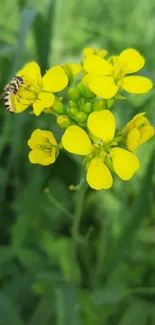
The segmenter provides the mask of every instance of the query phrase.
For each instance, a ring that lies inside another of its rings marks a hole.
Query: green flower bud
[[[106,108],[105,100],[97,100],[95,101],[94,102],[93,111],[98,111],[102,110]]]
[[[71,117],[75,117],[77,113],[78,111],[79,113],[79,109],[76,107],[71,107],[68,109],[68,113]]]
[[[72,72],[67,64],[63,64],[62,67],[64,70],[69,80],[68,82],[68,86],[70,86],[71,85],[73,81],[73,77]]]
[[[93,108],[93,104],[90,102],[86,102],[88,103],[85,103],[83,110],[86,114],[88,114],[92,112]]]
[[[114,171],[113,166],[112,159],[108,156],[106,156],[104,160],[105,165],[113,172]]]
[[[73,100],[69,100],[69,107],[78,107],[79,106],[77,101]]]
[[[78,113],[77,111],[77,115],[76,113],[74,120],[75,118],[75,121],[79,123],[83,123],[86,122],[88,116],[87,115],[87,114],[81,111],[79,111]]]
[[[55,113],[60,114],[64,114],[66,112],[64,104],[59,100],[57,99],[56,98],[52,107],[52,109]]]
[[[71,122],[70,118],[66,115],[61,115],[57,117],[57,124],[62,128],[66,128],[71,125]]]
[[[90,99],[94,99],[96,96],[87,86],[82,83],[79,83],[77,86],[77,87],[81,92],[84,98]]]
[[[110,100],[107,100],[106,106],[108,107],[106,108],[110,110],[114,104],[114,99],[109,99]]]
[[[68,91],[68,98],[71,100],[78,100],[81,96],[81,91],[77,88],[70,88]]]

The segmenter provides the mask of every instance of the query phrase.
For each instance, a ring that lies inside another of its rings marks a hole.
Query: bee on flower
[[[5,103],[7,110],[19,113],[31,106],[33,107],[33,112],[37,117],[43,112],[49,116],[54,115],[58,127],[65,130],[59,144],[51,131],[37,129],[33,131],[27,144],[30,148],[29,159],[32,164],[39,164],[45,166],[53,164],[56,160],[61,148],[72,154],[79,155],[84,157],[83,163],[86,171],[86,181],[92,189],[99,190],[112,188],[113,183],[113,173],[126,182],[133,177],[140,167],[140,163],[134,152],[138,147],[151,138],[154,134],[154,128],[149,122],[144,113],[137,114],[126,124],[122,130],[116,129],[116,120],[114,115],[110,110],[114,108],[116,95],[121,96],[118,91],[122,90],[134,94],[144,94],[150,91],[153,85],[150,79],[142,76],[134,75],[144,67],[145,61],[141,54],[132,48],[127,49],[123,51],[117,56],[112,56],[105,60],[107,53],[106,49],[85,48],[83,52],[83,62],[79,63],[68,63],[50,68],[42,77],[39,65],[35,62],[31,62],[25,65],[5,88]],[[62,98],[54,94],[67,89]]]

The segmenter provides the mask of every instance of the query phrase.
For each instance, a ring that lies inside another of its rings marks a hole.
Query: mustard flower
[[[57,142],[52,132],[44,130],[37,129],[36,128],[31,135],[31,137],[28,141],[28,146],[32,149],[29,154],[29,159],[32,164],[39,164],[44,166],[49,165],[54,163],[57,157],[59,151]]]
[[[126,124],[122,131],[123,136],[123,140],[124,142],[127,146],[130,151],[135,151],[139,145],[143,144],[144,143],[151,138],[154,134],[154,129],[150,124],[148,120],[144,115],[145,115],[144,111],[143,113],[136,114],[131,121]]]
[[[33,106],[34,114],[38,116],[44,109],[52,106],[54,102],[54,95],[53,93],[61,91],[68,85],[68,78],[65,73],[64,69],[60,66],[56,66],[48,70],[42,78],[40,68],[38,64],[34,62],[30,62],[23,67],[17,74],[17,76],[21,76],[25,82],[21,86],[17,94],[12,96],[12,100],[15,112],[18,113],[23,111],[31,105]]]
[[[145,61],[143,57],[139,53],[139,52],[131,48],[125,50],[118,56],[111,57],[109,60],[106,60],[100,56],[96,55],[90,55],[84,60],[84,64],[83,69],[87,74],[83,77],[83,82],[87,83],[91,91],[95,93],[98,96],[105,99],[109,99],[116,95],[120,88],[132,94],[143,94],[148,92],[152,87],[152,83],[150,79],[145,77],[136,75],[130,76],[130,74],[134,73],[140,70],[144,67]]]
[[[92,112],[89,116],[87,123],[88,131],[89,135],[83,129],[78,126],[74,125],[68,127],[62,137],[62,145],[68,152],[79,155],[86,156],[84,160],[87,170],[86,180],[90,187],[97,190],[106,189],[110,188],[113,184],[113,180],[111,172],[108,166],[107,160],[110,159],[111,164],[116,174],[123,180],[127,180],[131,179],[140,166],[139,161],[136,156],[132,153],[124,149],[117,146],[118,142],[117,137],[115,137],[115,120],[114,116],[110,111],[106,110]]]

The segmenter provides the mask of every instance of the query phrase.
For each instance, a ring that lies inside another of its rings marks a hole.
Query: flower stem
[[[58,210],[62,212],[72,220],[74,219],[74,216],[63,206],[61,204],[51,193],[49,190],[50,189],[45,189],[45,193],[47,193],[49,201],[54,205],[55,205],[55,206]]]
[[[75,204],[74,220],[72,228],[72,279],[75,279],[76,282],[76,274],[77,268],[76,270],[77,264],[77,246],[79,239],[79,230],[80,222],[83,210],[84,201],[87,188],[87,184],[83,182],[82,186],[80,186],[79,190],[76,191]]]

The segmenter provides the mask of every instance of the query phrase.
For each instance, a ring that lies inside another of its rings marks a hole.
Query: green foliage
[[[1,125],[0,142],[0,229],[1,233],[0,262],[0,281],[1,285],[0,302],[0,325],[51,325],[155,325],[155,179],[154,166],[155,154],[154,150],[155,140],[153,139],[138,150],[138,155],[141,162],[141,169],[130,182],[123,182],[116,179],[112,190],[96,192],[84,187],[81,180],[80,191],[70,191],[68,187],[79,183],[81,164],[81,160],[75,157],[62,154],[53,166],[45,167],[30,165],[27,156],[28,152],[27,141],[34,128],[52,129],[59,139],[61,130],[55,126],[53,118],[43,114],[37,119],[26,111],[22,114],[11,116],[5,111],[1,101],[0,121]],[[6,0],[1,8],[0,17],[1,24],[0,47],[0,84],[1,90],[18,69],[28,60],[37,60],[43,71],[53,64],[78,61],[83,48],[92,45],[105,48],[115,54],[127,47],[135,47],[146,57],[147,63],[144,74],[155,80],[155,62],[154,58],[155,30],[154,10],[155,6],[153,1],[94,0],[90,1],[75,0],[31,1],[12,1]],[[155,122],[154,90],[147,96],[129,96],[129,102],[118,101],[116,112],[120,116],[119,121],[121,126],[136,113],[145,110],[152,124]],[[76,110],[75,99],[72,107]]]

